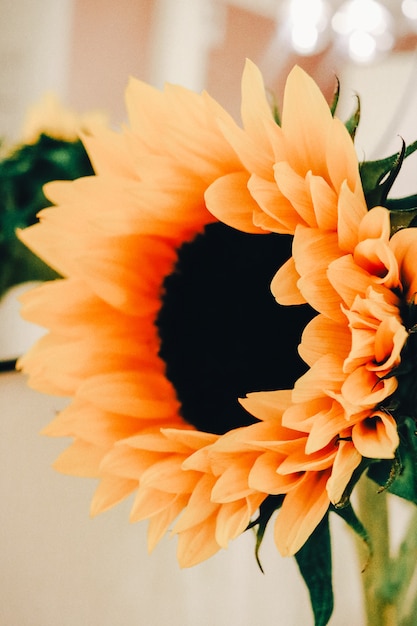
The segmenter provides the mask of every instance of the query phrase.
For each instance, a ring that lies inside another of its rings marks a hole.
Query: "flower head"
[[[170,528],[178,537],[178,559],[186,567],[211,556],[248,527],[259,525],[258,542],[273,511],[280,508],[275,524],[275,541],[282,554],[306,558],[300,549],[311,542],[332,508],[348,506],[350,493],[364,470],[390,467],[388,481],[397,477],[401,454],[410,454],[399,437],[417,411],[406,402],[407,390],[417,400],[415,385],[416,282],[414,268],[417,240],[415,228],[392,234],[388,207],[368,205],[370,189],[362,188],[361,173],[350,133],[329,108],[314,82],[297,66],[287,78],[281,127],[270,110],[259,70],[248,61],[243,76],[242,129],[206,94],[198,95],[173,85],[160,92],[135,80],[126,91],[130,123],[120,134],[101,128],[83,138],[96,172],[94,176],[47,185],[47,194],[55,206],[41,211],[39,223],[20,233],[21,239],[64,277],[24,296],[23,315],[50,330],[19,363],[34,388],[70,397],[72,402],[44,431],[51,436],[72,436],[75,442],[57,459],[57,469],[77,475],[94,476],[100,480],[91,508],[95,515],[134,493],[131,521],[148,519],[150,549]],[[299,342],[299,355],[291,355]]]
[[[301,332],[312,313],[306,309],[295,315],[277,307],[268,289],[275,267],[290,255],[290,239],[267,235],[261,238],[236,231],[219,223],[207,209],[203,194],[212,181],[230,172],[243,172],[243,165],[219,128],[213,104],[205,94],[200,96],[179,87],[167,86],[164,93],[132,79],[126,92],[130,123],[120,134],[100,127],[82,137],[96,174],[69,183],[57,181],[46,186],[46,193],[54,206],[41,211],[39,223],[19,233],[22,240],[64,278],[44,285],[23,297],[23,316],[50,330],[18,364],[29,376],[29,384],[41,391],[71,397],[71,403],[44,431],[50,436],[72,436],[73,442],[54,464],[59,471],[81,476],[93,476],[100,481],[91,509],[94,514],[107,509],[134,492],[131,520],[149,518],[149,545],[151,549],[178,516],[174,529],[179,538],[179,561],[188,566],[209,556],[245,529],[266,494],[250,489],[243,496],[236,488],[227,501],[213,502],[209,493],[221,490],[222,475],[207,462],[207,450],[218,437],[232,429],[256,421],[239,404],[237,398],[250,391],[291,385],[306,368],[295,351]],[[277,360],[277,352],[290,351],[285,369]],[[284,314],[296,321],[289,332]]]
[[[97,110],[80,115],[71,109],[64,106],[56,94],[52,92],[49,92],[44,94],[40,100],[29,108],[26,114],[21,132],[21,141],[26,144],[35,144],[41,135],[45,135],[61,141],[72,142],[76,141],[79,137],[81,133],[88,133],[98,126],[104,126],[107,122],[107,116]]]

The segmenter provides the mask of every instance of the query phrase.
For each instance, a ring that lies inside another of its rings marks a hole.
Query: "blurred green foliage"
[[[0,160],[0,297],[12,286],[23,282],[35,280],[47,280],[57,277],[56,273],[25,247],[16,237],[16,229],[26,227],[37,222],[37,213],[50,204],[43,192],[43,184],[55,180],[71,180],[94,173],[89,158],[81,141],[66,141],[41,134],[37,142],[33,144],[24,144]]]

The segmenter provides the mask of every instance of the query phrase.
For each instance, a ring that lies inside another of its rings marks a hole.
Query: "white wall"
[[[69,52],[72,12],[72,0],[0,0],[0,137],[17,138],[26,108],[48,90],[53,90],[64,98],[67,90]]]

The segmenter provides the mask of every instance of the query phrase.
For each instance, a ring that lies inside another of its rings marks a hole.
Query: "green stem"
[[[400,548],[398,556],[395,561],[395,569],[398,589],[397,600],[398,607],[401,607],[401,617],[400,626],[411,626],[415,623],[415,619],[417,608],[417,591],[416,586],[415,573],[417,558],[417,511],[415,511],[412,516],[406,533]]]
[[[390,575],[390,550],[388,517],[387,496],[386,492],[378,492],[378,487],[364,475],[357,485],[357,492],[359,500],[358,507],[358,513],[361,520],[368,532],[372,548],[372,555],[368,560],[362,575],[362,579],[367,626],[397,626],[397,612],[395,603],[389,591],[387,580]],[[364,559],[363,543],[360,548],[360,557]]]

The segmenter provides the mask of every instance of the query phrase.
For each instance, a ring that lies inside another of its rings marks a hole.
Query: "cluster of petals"
[[[344,426],[359,452],[368,458],[393,458],[399,442],[394,418],[390,415],[388,398],[396,391],[398,384],[394,369],[401,363],[401,354],[409,334],[402,318],[402,312],[412,296],[405,261],[411,250],[416,251],[417,235],[414,231],[399,231],[390,238],[390,213],[382,207],[374,207],[363,217],[357,230],[357,242],[350,253],[337,256],[313,278],[308,289],[317,289],[316,300],[323,302],[323,311],[305,329],[299,351],[310,368],[296,383],[293,394],[294,405],[284,422],[294,427],[296,422],[311,425],[308,449],[314,450],[337,435],[346,436]],[[332,412],[323,417],[325,406],[332,406]],[[315,253],[311,247],[310,263],[314,263]],[[302,279],[296,283],[303,289]],[[297,407],[304,410],[297,414]]]
[[[349,213],[351,202],[364,205],[364,198],[355,150],[350,136],[345,126],[337,117],[333,117],[326,101],[315,82],[300,67],[295,66],[287,78],[284,95],[281,125],[277,124],[266,94],[261,74],[253,63],[247,60],[242,81],[242,128],[220,108],[212,103],[219,120],[219,126],[244,165],[246,170],[226,174],[213,182],[205,193],[208,209],[222,221],[241,230],[254,233],[271,232],[294,234],[299,225],[326,231],[337,231],[340,213]]]
[[[273,495],[285,495],[275,523],[275,538],[277,546],[283,555],[294,554],[306,541],[326,513],[331,503],[338,505],[343,499],[353,474],[364,459],[392,459],[399,444],[397,425],[389,410],[389,397],[395,392],[398,382],[393,372],[400,363],[402,350],[409,335],[400,315],[404,303],[414,298],[415,288],[412,259],[417,252],[417,230],[399,231],[390,239],[389,213],[385,208],[377,207],[365,214],[360,222],[356,244],[350,254],[340,253],[316,279],[321,291],[318,299],[334,307],[334,316],[317,315],[305,329],[299,350],[310,369],[296,382],[293,390],[282,390],[253,393],[241,401],[244,407],[261,421],[257,424],[228,433],[215,443],[209,455],[214,467],[232,468],[236,463],[245,468],[246,487]],[[232,470],[226,470],[221,482],[229,481],[230,492],[234,479]],[[312,267],[316,260],[313,253],[306,264]]]
[[[92,513],[100,513],[137,491],[131,519],[150,518],[149,544],[152,548],[180,511],[188,506],[191,511],[182,522],[178,555],[182,565],[189,565],[213,553],[244,528],[262,498],[257,494],[242,503],[240,525],[236,520],[236,504],[218,506],[218,527],[202,519],[200,508],[194,504],[204,493],[209,517],[214,517],[208,485],[197,480],[207,472],[187,472],[179,466],[199,448],[211,442],[213,436],[198,432],[183,420],[175,390],[165,374],[165,364],[159,356],[160,341],[154,320],[160,309],[164,278],[173,271],[179,247],[217,219],[207,211],[203,193],[214,179],[243,167],[219,128],[208,97],[168,84],[163,92],[132,79],[126,93],[129,124],[118,133],[101,126],[82,136],[96,175],[69,182],[59,181],[48,184],[44,192],[54,205],[41,211],[38,223],[19,233],[22,241],[63,277],[32,290],[22,298],[22,316],[49,330],[18,363],[28,377],[29,385],[42,392],[71,398],[70,404],[45,428],[45,435],[74,438],[55,463],[56,469],[68,474],[99,478],[99,485],[92,504]],[[188,436],[187,442],[166,434],[167,429]],[[152,479],[163,489],[152,492]],[[173,493],[174,476],[178,479]]]
[[[389,411],[389,398],[399,385],[394,372],[409,334],[402,317],[403,310],[414,298],[417,287],[411,260],[417,252],[417,229],[401,230],[391,237],[389,211],[379,206],[368,211],[361,184],[358,163],[352,140],[344,125],[334,117],[315,83],[299,68],[294,68],[287,80],[281,127],[273,121],[261,77],[256,67],[248,63],[243,82],[242,129],[223,115],[219,124],[249,172],[226,175],[213,183],[206,193],[207,206],[219,219],[248,232],[268,231],[294,234],[292,256],[278,271],[271,284],[272,293],[281,305],[309,304],[319,313],[305,329],[299,351],[310,368],[295,384],[290,404],[281,415],[279,407],[281,392],[264,392],[257,404],[251,396],[245,401],[249,411],[262,420],[265,414],[265,403],[276,408],[272,423],[299,433],[297,441],[297,463],[292,466],[307,480],[318,484],[322,508],[314,519],[312,503],[305,494],[292,489],[288,491],[277,521],[276,543],[284,554],[293,553],[301,546],[325,513],[330,502],[338,504],[354,472],[363,458],[392,459],[399,444],[396,421]],[[278,452],[293,458],[293,438],[288,442],[275,438],[263,443],[270,450],[271,466],[279,476],[290,462],[279,458]],[[254,443],[256,427],[249,427],[241,436],[241,441]],[[313,467],[317,456],[331,459],[325,471]],[[307,519],[298,540],[291,531]],[[231,199],[226,206],[221,201],[222,195]],[[254,485],[252,468],[248,484]],[[289,508],[293,517],[290,522],[287,513]],[[265,490],[273,494],[270,484]]]
[[[170,527],[178,537],[178,559],[184,567],[206,559],[242,532],[268,494],[285,496],[275,526],[276,543],[283,554],[293,554],[303,545],[333,502],[338,502],[363,457],[392,458],[398,445],[397,425],[382,404],[395,390],[397,382],[390,374],[399,363],[407,335],[400,314],[402,304],[417,291],[413,269],[417,243],[411,231],[401,231],[389,239],[389,213],[380,207],[367,212],[352,140],[341,121],[334,117],[315,83],[298,67],[292,71],[287,81],[281,127],[274,120],[258,69],[248,61],[243,76],[242,129],[206,94],[198,95],[170,84],[161,92],[133,79],[127,90],[128,125],[120,134],[101,127],[82,137],[97,175],[75,181],[50,183],[45,190],[54,206],[41,211],[39,223],[21,232],[21,240],[65,278],[34,289],[23,298],[23,316],[50,330],[19,362],[32,387],[44,392],[72,398],[70,403],[44,431],[51,436],[73,437],[73,444],[57,459],[56,468],[69,474],[99,478],[91,509],[95,515],[134,493],[131,520],[149,519],[149,548],[153,548]],[[273,232],[294,234],[293,256],[277,273],[271,289],[281,305],[310,303],[319,313],[305,330],[299,352],[310,368],[291,391],[266,391],[249,395],[242,403],[260,422],[219,436],[198,431],[183,420],[175,389],[166,377],[155,320],[160,308],[163,280],[173,271],[179,247],[217,219],[249,233]]]

